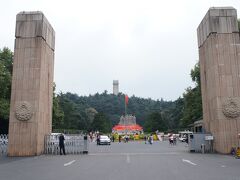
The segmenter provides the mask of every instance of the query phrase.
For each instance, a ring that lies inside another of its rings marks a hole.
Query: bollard
[[[205,152],[205,144],[202,144],[201,147],[201,151],[203,155]]]
[[[86,134],[84,137],[84,141],[83,154],[88,154],[88,146],[87,148],[88,144],[88,139]]]

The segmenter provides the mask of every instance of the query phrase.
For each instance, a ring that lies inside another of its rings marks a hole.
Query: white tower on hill
[[[118,80],[113,80],[113,93],[114,95],[118,95],[119,91],[119,84]]]

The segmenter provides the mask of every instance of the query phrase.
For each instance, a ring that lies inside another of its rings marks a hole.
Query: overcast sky
[[[22,11],[34,11],[38,10],[43,12],[55,30],[56,34],[55,61],[55,65],[54,80],[57,86],[57,92],[70,92],[85,95],[100,93],[106,90],[112,94],[112,80],[119,80],[119,84],[120,92],[141,97],[148,98],[170,100],[174,100],[181,96],[187,87],[195,85],[191,82],[190,71],[198,61],[198,53],[196,29],[209,8],[215,6],[232,6],[240,12],[240,0],[201,0],[197,1],[191,0],[109,0],[68,0],[64,1],[58,0],[1,0],[0,7],[0,49],[7,45],[13,52],[16,14]]]

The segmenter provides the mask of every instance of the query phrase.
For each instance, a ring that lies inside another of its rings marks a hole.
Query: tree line
[[[116,95],[111,94],[106,91],[87,96],[80,96],[71,92],[55,94],[55,86],[54,84],[53,105],[53,121],[52,126],[54,131],[73,130],[93,131],[98,130],[104,132],[110,132],[113,125],[118,123],[121,115],[125,113],[124,105],[125,96],[122,92]],[[152,132],[157,130],[162,131],[172,131],[187,127],[191,123],[202,118],[201,88],[200,85],[200,71],[199,64],[196,64],[191,71],[190,76],[195,83],[195,87],[188,87],[180,98],[174,101],[155,100],[148,98],[149,99],[133,96],[129,97],[129,101],[127,110],[129,114],[135,115],[137,118],[137,123],[144,127],[144,131]],[[10,106],[11,84],[13,57],[13,53],[9,48],[0,49],[0,133],[8,133],[9,112]]]

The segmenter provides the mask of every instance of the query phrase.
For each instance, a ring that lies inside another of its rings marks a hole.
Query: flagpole
[[[128,97],[129,96],[125,95],[125,117],[127,114],[127,107],[128,101]]]
[[[125,101],[125,117],[127,114],[127,103]]]

